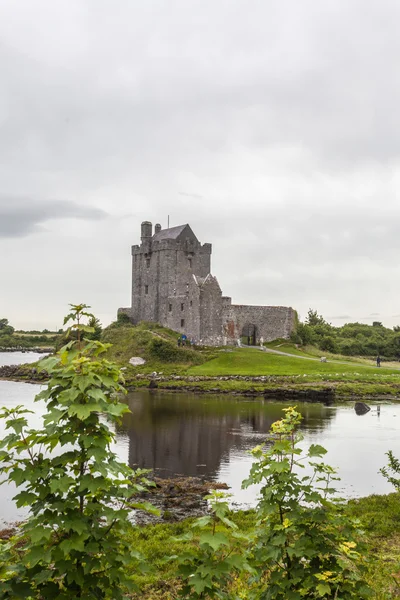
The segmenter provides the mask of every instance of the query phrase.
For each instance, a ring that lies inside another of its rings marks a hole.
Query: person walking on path
[[[376,359],[377,368],[378,367],[382,366],[381,365],[381,359],[379,355],[378,355]]]

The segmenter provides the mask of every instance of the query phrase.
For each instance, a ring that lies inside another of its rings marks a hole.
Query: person
[[[378,354],[376,361],[377,367],[380,367],[381,365],[381,359],[379,355]]]
[[[182,342],[181,336],[179,336],[177,340],[178,347],[180,347]]]

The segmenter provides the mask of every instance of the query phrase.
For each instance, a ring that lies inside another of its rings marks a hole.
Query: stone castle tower
[[[152,224],[146,220],[141,226],[141,244],[132,246],[132,303],[130,308],[122,308],[118,311],[128,315],[133,323],[141,321],[153,321],[183,334],[197,343],[212,345],[218,345],[235,342],[241,337],[245,336],[255,345],[262,337],[264,341],[289,336],[294,326],[295,312],[292,308],[281,307],[232,305],[230,297],[223,297],[217,279],[211,273],[211,244],[201,244],[188,224],[162,230],[161,225],[157,224],[153,233]]]

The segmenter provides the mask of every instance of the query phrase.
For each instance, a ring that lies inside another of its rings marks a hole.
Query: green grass
[[[400,598],[400,494],[393,493],[386,495],[375,495],[350,501],[347,510],[349,515],[360,520],[361,525],[365,532],[365,539],[368,549],[369,571],[368,580],[374,592],[373,600],[391,600],[395,598]]]
[[[282,339],[278,339],[271,342],[266,343],[263,345],[267,348],[279,351],[284,352],[297,356],[312,358],[317,358],[319,355],[313,352],[313,350],[317,350],[316,348],[312,347],[303,348],[299,347],[292,343],[287,340]],[[322,352],[320,356],[324,355]]]
[[[349,501],[346,511],[349,516],[358,520],[360,527],[363,531],[362,538],[367,547],[368,574],[367,579],[372,589],[371,600],[393,600],[400,597],[400,494],[394,493],[380,496],[376,495]],[[128,536],[133,547],[149,559],[153,568],[149,573],[132,573],[141,590],[139,594],[134,595],[135,600],[170,600],[174,599],[179,588],[179,581],[176,576],[177,560],[166,560],[167,556],[175,556],[184,552],[190,542],[178,541],[176,538],[189,532],[193,520],[189,519],[178,523],[169,523],[153,525],[138,528],[132,527]],[[254,526],[255,511],[250,510],[233,512],[230,517],[244,533],[251,532]],[[224,531],[229,536],[231,531]]]
[[[329,375],[340,376],[351,374],[355,378],[359,377],[379,375],[380,377],[390,375],[400,378],[400,370],[386,369],[377,369],[363,364],[351,363],[342,364],[338,362],[332,362],[322,363],[316,360],[301,360],[301,358],[285,356],[264,352],[257,349],[239,348],[229,352],[222,352],[215,358],[201,365],[195,366],[188,370],[188,374],[217,376],[230,375],[239,375],[256,376],[267,375],[286,376],[316,374],[323,376]]]
[[[304,357],[309,358],[313,358],[317,360],[317,355],[313,355],[309,350],[298,348],[294,345],[286,343],[286,344],[282,343],[278,345],[264,345],[268,348],[282,352],[284,352],[296,356]]]

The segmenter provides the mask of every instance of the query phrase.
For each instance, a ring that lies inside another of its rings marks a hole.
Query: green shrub
[[[262,600],[300,600],[304,599],[347,600],[359,600],[371,597],[370,590],[364,579],[365,565],[363,560],[364,546],[358,542],[361,535],[354,520],[345,513],[345,504],[336,499],[332,482],[337,479],[334,469],[320,461],[326,452],[322,446],[312,444],[304,453],[299,446],[303,438],[297,431],[302,416],[293,407],[284,410],[285,417],[272,425],[268,445],[260,445],[253,450],[254,462],[248,479],[243,482],[243,488],[254,484],[261,485],[259,502],[257,506],[254,533],[245,534],[234,531],[235,526],[228,517],[228,507],[221,495],[211,496],[212,514],[195,522],[192,529],[201,529],[196,548],[190,550],[180,559],[184,581],[182,595],[186,598],[218,598],[222,599],[243,598]],[[244,596],[234,594],[235,578],[246,582]],[[307,465],[307,475],[300,472]],[[231,530],[231,536],[226,535],[226,529]]]
[[[195,351],[185,347],[181,348],[169,341],[155,336],[150,342],[148,346],[149,355],[154,359],[160,362],[193,363],[198,364],[203,362],[202,357],[199,355]]]
[[[120,312],[118,312],[117,318],[117,322],[115,323],[122,324],[127,324],[131,323],[131,321],[129,317],[126,313]]]
[[[335,340],[333,336],[326,336],[321,339],[319,346],[321,350],[333,353],[337,353],[337,345]]]
[[[257,597],[272,600],[315,598],[353,600],[371,597],[363,577],[362,558],[362,547],[357,547],[357,531],[354,523],[344,512],[344,504],[335,498],[336,491],[331,484],[337,478],[334,469],[320,461],[327,451],[321,446],[312,444],[304,453],[299,446],[303,437],[297,430],[302,417],[293,407],[284,409],[285,417],[271,426],[270,446],[257,446],[252,452],[255,459],[248,479],[243,484],[244,488],[255,483],[261,485],[260,500],[257,509],[256,539],[250,550],[249,563],[255,571],[259,594]],[[300,472],[307,464],[312,474],[305,475]]]
[[[134,494],[144,490],[147,483],[141,470],[134,471],[119,461],[111,448],[114,436],[107,423],[118,423],[122,414],[129,411],[126,405],[119,402],[119,395],[124,392],[119,367],[100,357],[108,347],[96,340],[90,341],[82,340],[82,334],[92,334],[95,329],[82,323],[83,318],[93,319],[85,305],[75,305],[64,322],[72,320],[73,340],[56,355],[39,363],[51,376],[48,387],[35,398],[47,404],[41,430],[28,429],[26,414],[30,412],[21,406],[9,409],[3,408],[0,416],[6,420],[6,429],[10,432],[0,443],[0,473],[20,490],[14,499],[19,507],[28,506],[30,515],[17,536],[9,542],[0,541],[0,599],[68,600],[74,598],[84,600],[99,598],[117,600],[125,597],[126,592],[134,589],[127,568],[141,570],[143,566],[141,559],[123,536],[130,526],[128,515],[132,508],[142,506],[132,500]]]

